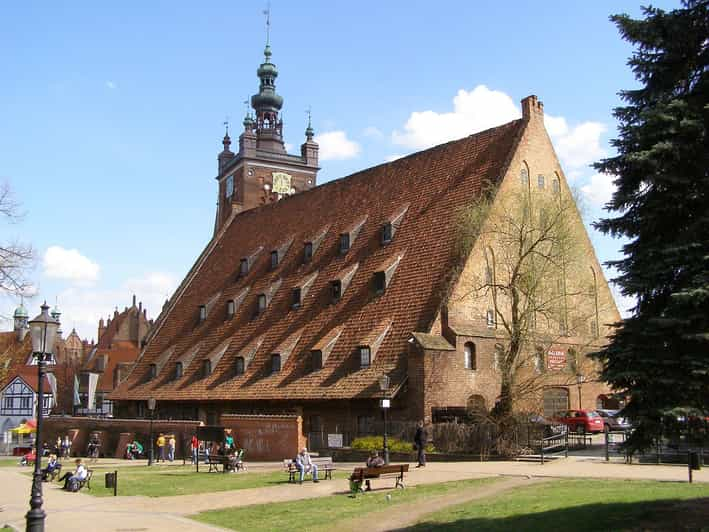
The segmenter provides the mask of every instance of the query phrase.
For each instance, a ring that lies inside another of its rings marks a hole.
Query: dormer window
[[[227,310],[226,308],[227,315],[227,319],[231,319],[234,317],[236,304],[235,306],[235,302],[233,299],[227,301]]]
[[[350,234],[348,233],[344,233],[340,235],[339,246],[339,250],[340,254],[345,254],[349,251],[350,247]]]
[[[281,371],[281,358],[280,354],[272,354],[271,359],[271,373],[277,373]]]
[[[370,367],[371,363],[371,350],[369,346],[360,346],[358,349],[359,353],[360,363],[360,368],[366,368]]]
[[[244,277],[248,275],[249,271],[249,260],[246,258],[242,258],[240,261],[240,266],[239,273],[240,277]]]
[[[319,350],[311,350],[311,360],[312,370],[315,371],[322,369],[323,363],[322,351],[318,349]]]
[[[387,222],[382,226],[381,235],[381,242],[383,246],[391,242],[393,238],[393,225],[391,222]]]
[[[235,363],[235,374],[238,375],[243,375],[245,371],[245,361],[244,357],[240,356],[236,358]]]
[[[375,294],[380,295],[384,293],[388,287],[401,260],[404,254],[400,254],[392,259],[390,258],[386,260],[374,274],[373,281]]]
[[[183,374],[183,363],[179,361],[177,361],[175,367],[175,379],[179,379],[182,378]]]
[[[374,288],[376,294],[381,294],[385,292],[386,286],[386,273],[383,271],[379,271],[374,273]]]
[[[275,250],[271,252],[270,259],[270,266],[271,270],[275,270],[278,267],[279,263],[279,254],[277,250]]]
[[[206,305],[200,305],[199,308],[199,322],[201,323],[207,320],[207,309]]]
[[[330,282],[331,290],[331,299],[332,303],[337,303],[341,299],[342,293],[342,283],[340,279],[334,280]]]
[[[313,255],[313,243],[311,242],[306,242],[304,245],[304,261],[305,263],[309,263],[312,259]]]
[[[212,372],[212,363],[210,359],[204,359],[202,363],[202,376],[205,377],[209,376]]]
[[[295,310],[296,309],[300,308],[302,302],[301,299],[301,287],[297,287],[292,290],[291,303],[291,308]]]
[[[265,294],[260,294],[258,295],[257,304],[257,315],[259,315],[266,311],[267,303],[267,299]]]
[[[157,365],[153,363],[152,362],[149,366],[149,379],[152,380],[156,378],[157,374]]]

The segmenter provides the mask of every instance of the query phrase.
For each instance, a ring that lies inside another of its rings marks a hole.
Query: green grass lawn
[[[287,484],[288,476],[283,471],[267,472],[252,472],[225,473],[217,472],[207,473],[207,466],[203,471],[201,465],[199,474],[195,472],[193,466],[155,466],[149,467],[137,466],[110,468],[88,465],[93,472],[90,490],[84,492],[96,496],[113,496],[113,489],[105,488],[104,477],[105,473],[118,470],[118,496],[137,495],[156,497],[225,491]],[[346,472],[333,472],[333,478],[346,478]]]
[[[5,458],[0,458],[0,467],[3,467],[18,466],[20,459],[20,457],[7,457]]]
[[[452,492],[465,488],[489,485],[497,480],[489,478],[408,487],[404,490],[375,491],[352,498],[344,494],[280,503],[253,505],[245,507],[208,511],[192,516],[195,520],[227,528],[252,532],[266,531],[304,530],[311,531],[328,531],[336,529],[338,522],[389,509],[394,505],[413,502],[429,497]],[[374,487],[378,487],[375,480]]]
[[[555,531],[658,530],[709,530],[709,485],[643,481],[560,480],[517,489],[499,495],[492,500],[481,500],[445,509],[430,515],[421,523],[408,529],[412,532],[434,531],[441,532],[468,531]]]

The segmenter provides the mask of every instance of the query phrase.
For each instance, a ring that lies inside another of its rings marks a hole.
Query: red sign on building
[[[550,349],[547,354],[547,368],[550,370],[562,370],[566,368],[566,351],[559,349]]]

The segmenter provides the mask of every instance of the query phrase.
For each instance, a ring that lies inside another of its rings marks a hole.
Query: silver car
[[[619,410],[601,409],[597,409],[596,411],[603,419],[605,432],[614,431],[624,431],[631,428],[629,421],[624,417],[619,416]]]

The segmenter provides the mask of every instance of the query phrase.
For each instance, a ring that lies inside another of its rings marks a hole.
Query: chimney
[[[537,117],[543,118],[543,103],[537,99],[537,95],[531,95],[521,100],[523,118],[527,123],[534,118]]]
[[[136,305],[136,296],[137,295],[133,294],[132,299],[132,307],[135,307]]]

